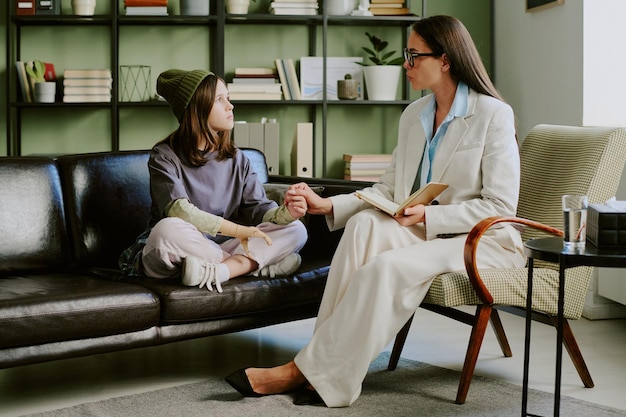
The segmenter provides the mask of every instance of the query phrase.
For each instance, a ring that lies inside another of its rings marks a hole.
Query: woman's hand
[[[294,192],[288,190],[285,195],[285,205],[290,214],[294,219],[298,219],[302,217],[306,214],[308,206],[307,202],[304,196],[298,195]]]
[[[405,208],[403,215],[399,215],[394,218],[398,223],[404,226],[411,226],[416,224],[425,222],[425,205],[419,204],[414,206]]]
[[[303,197],[306,201],[307,207],[307,212],[311,214],[319,214],[324,215],[332,213],[333,209],[332,201],[328,198],[322,198],[317,194],[305,183],[298,183],[290,186],[287,192],[285,201],[286,203],[297,197]]]

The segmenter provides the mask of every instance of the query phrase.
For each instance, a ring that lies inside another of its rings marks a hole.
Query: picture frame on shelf
[[[533,12],[542,10],[559,5],[562,5],[564,2],[564,0],[526,0],[526,12]]]

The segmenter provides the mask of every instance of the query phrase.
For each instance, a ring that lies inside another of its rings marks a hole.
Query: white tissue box
[[[598,248],[626,248],[626,212],[622,211],[617,211],[616,209],[605,204],[590,204],[588,208],[587,229],[587,240]]]

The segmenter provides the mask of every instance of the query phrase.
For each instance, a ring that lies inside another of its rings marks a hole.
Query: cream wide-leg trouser
[[[168,217],[159,221],[152,229],[142,252],[142,262],[144,271],[147,276],[153,278],[171,278],[180,274],[183,259],[190,255],[208,263],[220,263],[232,255],[239,254],[246,255],[239,239],[233,238],[223,243],[218,244],[208,238],[193,225],[179,218],[173,217]],[[261,223],[256,227],[267,234],[272,240],[273,244],[268,246],[264,238],[249,238],[248,243],[251,258],[255,260],[259,266],[252,274],[257,276],[259,270],[265,266],[276,263],[292,253],[297,252],[303,247],[307,239],[307,230],[301,221],[295,221],[287,225],[278,225],[270,223]]]
[[[435,276],[441,273],[464,269],[463,252],[466,234],[451,238],[426,241],[423,226],[403,227],[387,215],[369,208],[358,213],[348,220],[341,240],[332,261],[326,286],[312,338],[296,356],[295,363],[307,379],[318,392],[328,407],[342,407],[351,405],[360,395],[362,384],[370,364],[388,344],[416,310],[425,296]],[[509,251],[487,239],[482,239],[477,255],[482,267],[523,266],[525,261],[522,254]]]

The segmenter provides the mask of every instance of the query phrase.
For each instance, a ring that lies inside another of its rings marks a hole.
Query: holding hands
[[[285,203],[290,205],[292,201],[295,202],[301,201],[303,198],[305,202],[305,212],[312,214],[320,214],[324,215],[332,213],[333,208],[331,200],[328,198],[324,198],[320,196],[311,189],[308,184],[302,182],[290,186],[285,197]]]

